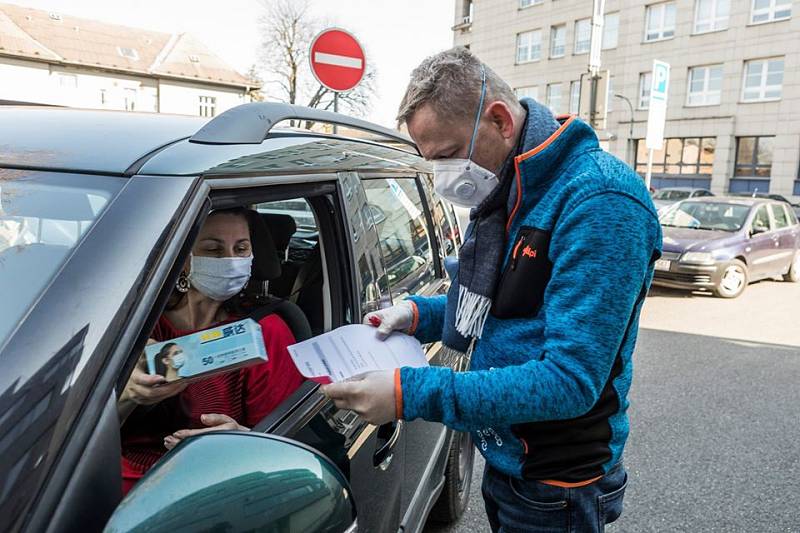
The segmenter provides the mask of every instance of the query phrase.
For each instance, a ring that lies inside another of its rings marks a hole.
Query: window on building
[[[694,26],[694,34],[703,33],[727,29],[730,12],[730,0],[696,0]]]
[[[565,53],[566,25],[562,25],[564,24],[551,27],[550,38],[550,57],[553,58],[563,57]]]
[[[526,98],[531,98],[538,101],[539,97],[538,92],[538,86],[526,86],[514,89],[515,94],[518,99]]]
[[[723,73],[723,65],[712,65],[710,66],[694,67],[689,69],[689,75],[687,97],[687,106],[719,105],[721,101],[721,93]]]
[[[646,11],[646,23],[645,40],[646,42],[666,39],[674,37],[675,33],[676,15],[676,9],[675,2],[667,2],[658,4],[647,6]]]
[[[745,64],[742,100],[746,102],[776,100],[780,99],[782,95],[782,88],[784,69],[784,58],[775,58],[746,61]]]
[[[610,76],[608,80],[608,84],[606,96],[606,111],[610,113],[613,111],[614,93],[614,77]]]
[[[206,96],[199,96],[199,116],[206,117],[214,117],[216,113],[216,97]]]
[[[652,73],[650,72],[640,73],[639,80],[639,94],[637,107],[644,110],[649,108],[649,104],[652,80]]]
[[[577,20],[575,23],[574,54],[588,53],[590,51],[591,43],[591,18]]]
[[[472,22],[474,5],[472,0],[463,0],[462,9],[462,18],[461,23],[468,24]]]
[[[541,60],[541,30],[533,30],[535,31],[524,32],[517,35],[517,51],[516,60],[517,64],[533,61]]]
[[[602,40],[602,49],[612,49],[618,47],[619,14],[619,13],[609,13],[604,16],[604,22]]]
[[[753,0],[751,11],[751,23],[755,24],[759,23],[763,23],[789,19],[791,16],[792,4],[792,0]]]
[[[127,47],[117,47],[118,54],[122,57],[135,61],[138,61],[139,59],[138,53],[136,49]]]
[[[562,93],[562,84],[557,83],[547,85],[547,105],[554,114],[559,114],[561,109]]]
[[[61,88],[66,88],[73,89],[77,88],[77,75],[73,74],[61,73],[56,74],[58,85]]]
[[[524,8],[529,7],[535,5],[543,4],[544,0],[519,0],[519,6],[520,8]]]
[[[130,111],[136,111],[137,95],[137,90],[134,88],[124,88],[124,98],[125,110]]]
[[[101,105],[105,105],[107,102],[107,90],[105,89],[100,89],[100,101]]]
[[[766,178],[770,177],[773,158],[774,142],[774,137],[770,136],[762,136],[760,137],[738,137],[736,148],[736,162],[734,175],[737,177],[755,177]]]
[[[580,81],[572,81],[570,84],[570,94],[569,113],[576,116],[579,112],[580,102]]]
[[[668,186],[681,186],[705,188],[709,187],[714,162],[716,143],[716,137],[701,138],[696,136],[688,138],[671,138],[665,139],[664,147],[660,150],[653,150],[653,185],[657,188]],[[637,143],[636,158],[636,169],[643,177],[646,173],[647,167],[648,150],[644,139],[638,139]]]

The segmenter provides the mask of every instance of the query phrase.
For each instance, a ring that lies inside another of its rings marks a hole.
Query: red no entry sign
[[[330,29],[322,31],[313,41],[310,50],[310,56],[311,70],[318,81],[327,88],[338,92],[347,91],[356,87],[363,77],[366,66],[364,51],[356,39],[346,31],[339,29]]]

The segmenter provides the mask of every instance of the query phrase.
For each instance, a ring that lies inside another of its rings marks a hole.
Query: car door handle
[[[387,470],[390,465],[393,458],[394,448],[399,440],[404,423],[401,419],[393,423],[389,423],[379,426],[377,433],[377,441],[379,446],[373,457],[373,466],[382,470]]]

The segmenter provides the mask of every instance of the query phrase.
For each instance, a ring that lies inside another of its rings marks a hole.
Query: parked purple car
[[[661,215],[660,220],[663,230],[663,257],[656,263],[654,284],[668,287],[711,291],[718,296],[732,298],[739,296],[750,282],[768,278],[780,277],[789,282],[800,282],[800,225],[794,211],[786,203],[768,199],[752,198],[714,197],[690,199],[677,203]]]

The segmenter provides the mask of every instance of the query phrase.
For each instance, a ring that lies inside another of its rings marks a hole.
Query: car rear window
[[[123,178],[18,170],[0,169],[0,294],[3,302],[0,306],[0,347],[65,261],[125,182]]]

